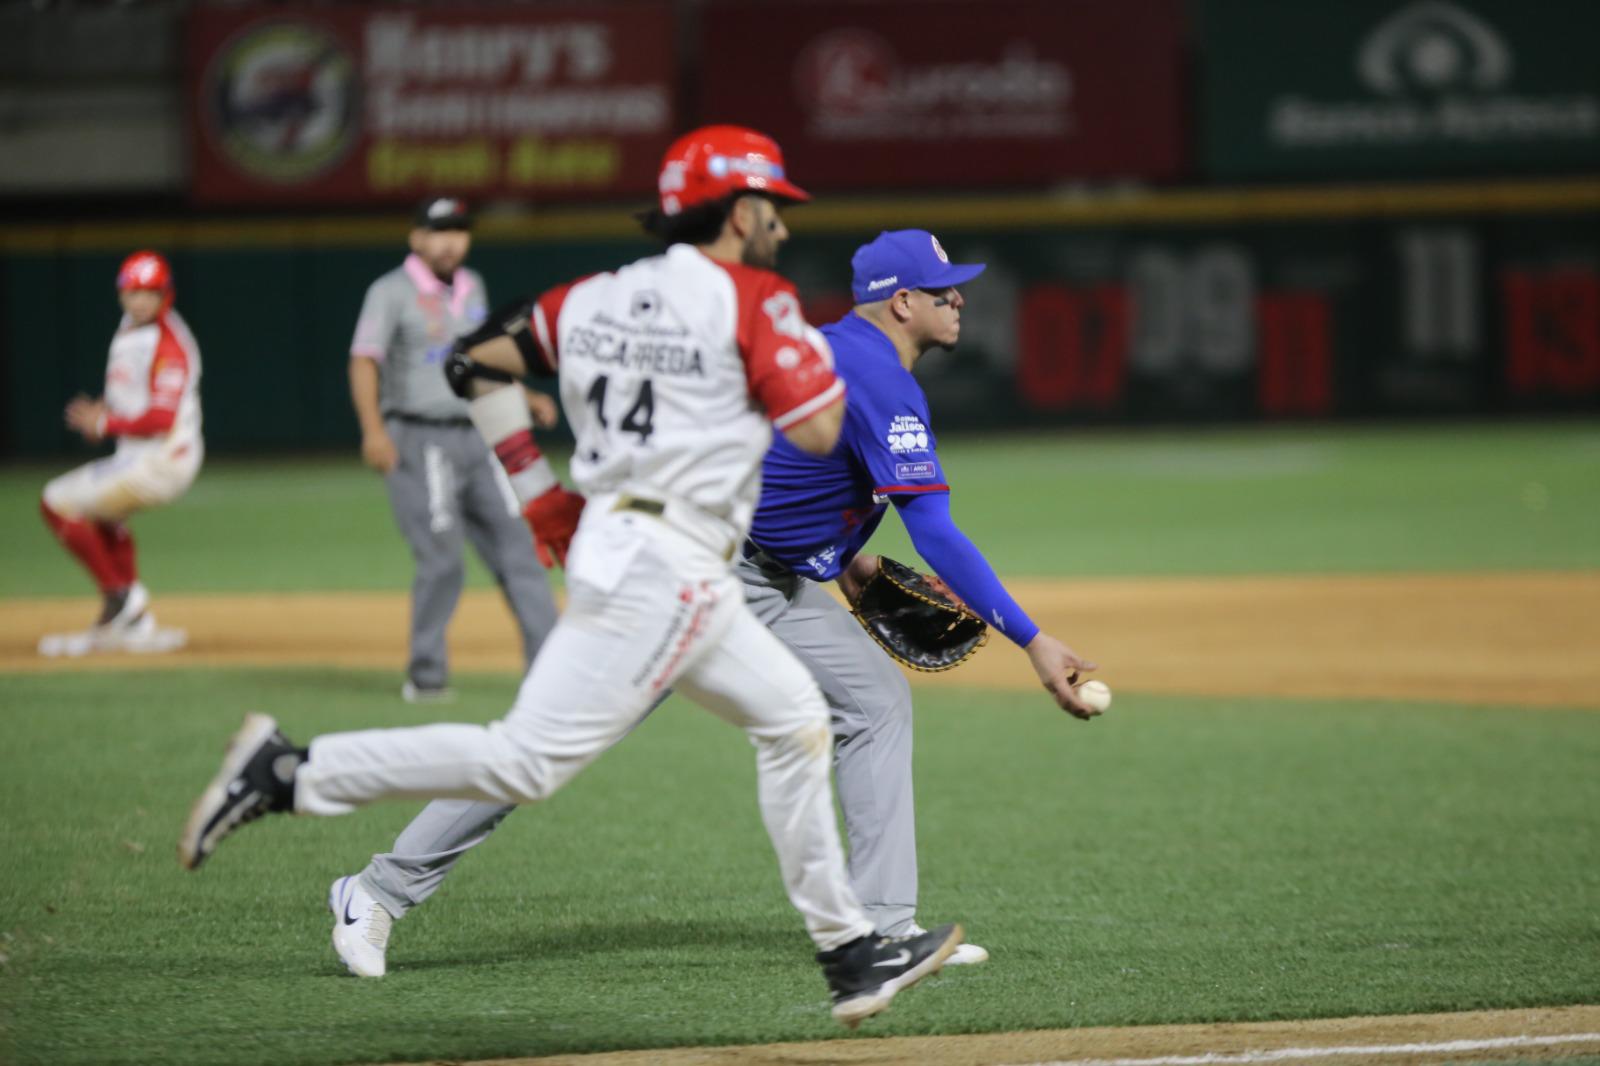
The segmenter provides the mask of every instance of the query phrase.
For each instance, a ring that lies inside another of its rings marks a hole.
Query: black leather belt
[[[450,428],[469,427],[473,425],[469,417],[431,417],[391,411],[383,414],[383,418],[397,420],[405,423]]]
[[[649,515],[658,519],[699,543],[706,545],[704,528],[696,529],[693,521],[687,525],[668,516],[666,501],[637,497],[630,494],[620,494],[611,508],[615,511],[632,511]],[[732,560],[736,546],[729,540],[724,548],[708,545],[726,561]],[[674,503],[675,508],[685,506]]]
[[[740,552],[743,558],[762,569],[779,573],[791,573],[790,568],[770,555],[752,540],[746,538],[740,546]]]

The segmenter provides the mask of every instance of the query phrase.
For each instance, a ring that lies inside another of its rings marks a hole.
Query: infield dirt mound
[[[1118,691],[1220,695],[1442,700],[1460,703],[1600,707],[1600,572],[1442,575],[1132,579],[1015,582],[1012,588],[1043,626],[1101,664],[1101,675]],[[102,656],[70,661],[42,659],[34,650],[42,633],[80,628],[96,607],[89,599],[0,601],[0,670],[154,667],[237,664],[328,664],[402,670],[409,604],[404,593],[347,593],[163,596],[156,603],[163,623],[189,629],[189,649],[162,657]],[[508,613],[495,592],[466,593],[450,631],[452,661],[458,670],[520,670],[518,647]],[[997,633],[972,661],[944,675],[915,675],[916,682],[1038,691],[1038,684],[1023,654]]]

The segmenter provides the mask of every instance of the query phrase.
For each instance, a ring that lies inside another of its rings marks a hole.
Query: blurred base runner
[[[172,304],[171,269],[160,255],[144,250],[127,257],[117,277],[117,289],[123,315],[110,346],[103,397],[76,396],[65,409],[65,424],[91,445],[114,439],[117,447],[113,455],[89,462],[47,483],[39,507],[49,529],[96,583],[103,600],[98,620],[82,631],[45,635],[37,645],[41,655],[76,657],[98,652],[159,653],[183,647],[188,640],[184,630],[159,627],[150,608],[150,594],[138,578],[134,539],[125,522],[136,511],[173,502],[191,487],[203,460],[198,384],[201,355],[192,335]]]

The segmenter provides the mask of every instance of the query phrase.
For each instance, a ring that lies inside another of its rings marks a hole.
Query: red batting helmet
[[[168,263],[159,253],[149,250],[141,250],[133,253],[124,260],[118,272],[116,286],[118,291],[129,289],[143,289],[170,290],[172,286],[171,272]]]
[[[681,137],[665,153],[658,179],[659,202],[662,213],[672,217],[687,209],[745,191],[761,193],[792,202],[807,202],[811,196],[787,180],[781,149],[772,138],[746,127],[729,125],[704,126]]]

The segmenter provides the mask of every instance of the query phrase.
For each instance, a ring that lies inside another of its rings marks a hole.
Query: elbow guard
[[[473,399],[469,383],[474,379],[508,384],[514,381],[513,376],[506,372],[477,363],[462,349],[468,338],[460,338],[442,365],[448,386],[454,394],[463,399]]]
[[[512,383],[515,379],[510,373],[479,364],[468,354],[474,347],[501,337],[511,337],[527,366],[541,365],[533,356],[537,348],[529,326],[533,301],[527,297],[502,306],[486,317],[480,326],[457,339],[443,365],[446,380],[452,392],[464,399],[471,399],[470,380],[477,379],[501,383]]]
[[[475,346],[500,337],[508,337],[514,342],[523,360],[525,369],[543,368],[546,361],[540,353],[531,326],[534,298],[524,297],[495,309],[478,328],[458,339],[457,346],[463,351],[469,351]]]
[[[497,308],[474,330],[458,339],[457,346],[465,352],[475,346],[502,336],[510,336],[514,338],[520,333],[528,333],[533,303],[532,298],[522,298]]]

